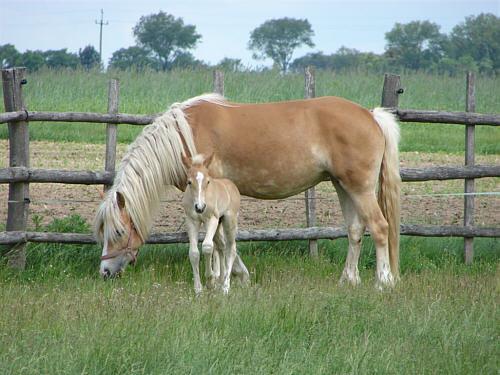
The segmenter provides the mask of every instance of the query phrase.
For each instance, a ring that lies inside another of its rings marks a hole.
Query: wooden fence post
[[[384,80],[383,88],[381,105],[385,108],[394,108],[398,107],[399,98],[399,94],[401,94],[405,91],[401,88],[400,79],[400,75],[389,74],[385,73]]]
[[[6,231],[26,231],[29,205],[29,183],[23,182],[9,184],[8,208]],[[29,130],[27,121],[8,122],[9,144],[9,167],[25,167],[29,168]],[[2,69],[3,90],[5,110],[8,112],[26,110],[24,103],[22,91],[22,85],[26,84],[25,73],[25,68]],[[8,258],[8,265],[14,268],[21,269],[25,268],[26,262],[25,243],[19,243],[9,248],[6,254]]]
[[[315,188],[313,187],[305,191],[306,225],[307,223],[307,227],[314,227],[316,224],[316,199]],[[304,96],[306,99],[315,98],[315,80],[314,69],[308,65],[305,70],[305,76],[304,74],[305,82],[305,92]],[[310,256],[314,257],[318,257],[318,245],[317,240],[309,240],[309,252]]]
[[[474,224],[474,195],[467,195],[470,193],[474,193],[475,189],[474,187],[475,183],[475,179],[465,179],[464,188],[464,227],[472,227]],[[466,125],[465,134],[465,165],[469,167],[473,167],[475,162],[475,125]],[[475,112],[475,74],[472,72],[468,72],[466,82],[466,112]],[[471,264],[473,260],[473,237],[464,237],[464,259],[466,264]]]
[[[116,157],[117,135],[117,124],[108,123],[106,127],[106,140],[105,163],[105,171],[115,172]],[[114,114],[118,113],[119,101],[119,81],[116,79],[112,79],[109,81],[108,92],[108,114]],[[111,185],[105,185],[104,188],[105,191],[111,187]]]
[[[219,70],[214,70],[213,73],[213,92],[221,95],[224,96],[224,72]]]

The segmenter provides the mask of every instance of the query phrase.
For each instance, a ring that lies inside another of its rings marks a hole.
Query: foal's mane
[[[117,199],[117,193],[121,194],[125,200],[125,208],[143,242],[147,239],[154,215],[157,211],[166,186],[172,185],[181,186],[186,177],[186,171],[181,158],[182,154],[197,155],[191,128],[184,112],[187,108],[198,105],[202,102],[208,102],[220,105],[228,105],[224,97],[217,94],[205,94],[187,100],[181,103],[175,103],[163,114],[155,119],[152,124],[148,125],[128,148],[117,171],[113,185],[108,191],[96,214],[94,231],[97,238],[105,243],[109,241],[116,242],[125,229],[120,217],[120,211]]]

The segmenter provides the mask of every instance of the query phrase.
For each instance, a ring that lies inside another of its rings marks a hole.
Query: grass
[[[251,273],[252,284],[246,288],[235,286],[227,298],[218,293],[205,293],[199,298],[194,297],[186,245],[146,247],[141,254],[138,265],[119,279],[104,283],[97,275],[100,250],[94,246],[30,245],[28,251],[28,270],[19,274],[0,264],[0,297],[3,306],[0,320],[0,374],[164,374],[169,373],[260,374],[405,373],[494,374],[498,372],[500,355],[498,321],[498,266],[500,241],[494,239],[476,240],[476,263],[471,268],[462,264],[459,239],[436,240],[405,237],[402,242],[402,282],[392,291],[376,292],[373,286],[374,260],[373,247],[370,240],[365,241],[359,269],[364,283],[356,289],[336,285],[346,256],[345,241],[320,241],[321,259],[313,260],[306,256],[306,242],[262,243],[241,243],[239,249]],[[75,215],[69,219],[56,221],[47,230],[88,231],[87,224]]]
[[[151,72],[138,73],[130,72],[119,72],[103,73],[80,71],[43,71],[29,75],[24,91],[28,109],[43,111],[77,111],[106,112],[107,102],[107,82],[111,77],[120,79],[120,113],[151,114],[163,111],[172,103],[212,90],[212,71],[196,70],[195,71]],[[402,81],[405,91],[400,100],[401,108],[463,111],[465,107],[465,77],[434,76],[422,73],[402,74]],[[277,72],[225,73],[225,93],[230,100],[244,102],[260,102],[279,101],[303,97],[303,77],[300,73],[282,76]],[[368,108],[380,105],[383,75],[360,72],[335,73],[318,71],[316,79],[316,96],[335,95],[355,101]],[[458,153],[464,151],[464,127],[455,125],[425,125],[404,123],[402,127],[401,151],[449,152]],[[104,143],[104,125],[88,124],[57,124],[33,123],[30,127],[32,140],[75,141],[89,143]],[[481,113],[499,113],[498,103],[500,99],[499,79],[478,77],[477,82],[477,111]],[[476,132],[476,143],[477,153],[488,154],[500,153],[500,133],[491,127],[479,126]],[[130,143],[140,131],[141,127],[122,125],[118,137],[119,142]],[[3,125],[0,129],[0,138],[7,138],[7,127]]]
[[[321,258],[313,261],[306,255],[306,242],[242,243],[238,247],[251,273],[252,284],[247,288],[235,286],[228,297],[215,293],[206,293],[199,298],[194,297],[186,245],[145,247],[139,258],[139,264],[119,279],[104,283],[97,275],[100,251],[96,246],[74,246],[54,244],[30,244],[27,251],[28,269],[19,273],[7,268],[4,258],[0,258],[0,299],[3,303],[0,318],[0,374],[187,374],[200,373],[229,374],[264,374],[401,373],[497,374],[500,367],[499,324],[498,311],[500,239],[476,239],[475,244],[475,264],[469,267],[462,264],[462,239],[439,239],[403,237],[401,257],[402,282],[392,291],[376,292],[373,286],[375,255],[371,239],[364,242],[360,265],[363,284],[355,289],[336,285],[346,257],[346,240],[320,241]],[[29,76],[25,92],[28,109],[46,111],[106,111],[106,87],[110,74],[43,71]],[[168,73],[116,73],[121,83],[120,112],[149,114],[164,110],[170,104],[210,90],[212,77],[209,71],[179,71]],[[226,95],[233,101],[262,102],[300,98],[303,94],[303,76],[291,74],[283,77],[271,72],[226,74]],[[465,104],[463,78],[437,77],[420,73],[401,76],[406,90],[400,101],[402,108],[462,110]],[[318,72],[316,94],[343,96],[370,108],[379,104],[383,77],[374,74],[354,73],[337,74]],[[463,127],[443,126],[402,124],[402,151],[463,153]],[[105,137],[102,125],[30,124],[31,139],[103,143]],[[477,112],[498,113],[498,79],[479,78],[477,84]],[[477,153],[500,154],[500,133],[488,127],[477,127]],[[88,224],[77,216],[56,220],[46,228],[35,221],[36,229],[63,232],[89,232]],[[130,142],[140,129],[132,126],[121,126],[118,141]],[[7,137],[7,126],[1,126],[0,137]]]

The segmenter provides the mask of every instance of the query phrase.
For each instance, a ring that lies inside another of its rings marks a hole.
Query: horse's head
[[[115,192],[111,191],[102,203],[97,215],[96,222],[96,234],[103,245],[100,267],[100,274],[105,278],[113,277],[120,274],[129,263],[135,264],[139,248],[143,243],[126,208],[126,201],[123,195],[119,192]]]
[[[213,153],[207,158],[205,158],[201,155],[196,155],[192,158],[182,155],[182,160],[187,170],[187,185],[185,195],[185,204],[187,200],[194,205],[194,210],[199,214],[203,213],[206,207],[206,202],[205,198],[207,189],[210,183],[211,178],[208,169],[214,155]]]

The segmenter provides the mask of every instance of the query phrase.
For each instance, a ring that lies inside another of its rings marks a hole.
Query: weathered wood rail
[[[334,239],[347,237],[347,231],[340,227],[309,227],[305,228],[271,229],[239,230],[237,236],[237,241],[280,241],[303,240]],[[95,238],[90,234],[45,232],[9,231],[11,232],[0,232],[0,244],[20,244],[29,242],[48,243],[83,244],[96,244]],[[500,237],[500,228],[489,228],[485,227],[475,228],[455,226],[427,226],[402,224],[401,229],[401,235],[432,237]],[[151,244],[162,244],[187,243],[189,240],[186,232],[175,232],[171,233],[152,233],[146,243]],[[200,232],[199,236],[200,242],[204,237],[204,233]],[[367,231],[364,235],[370,235]]]
[[[0,183],[9,183],[9,206],[6,232],[0,232],[0,244],[13,245],[12,249],[22,254],[25,242],[51,242],[81,244],[95,244],[95,239],[89,234],[32,232],[26,231],[26,223],[29,201],[29,183],[95,184],[109,186],[113,182],[115,165],[117,124],[124,124],[144,126],[151,123],[157,115],[139,115],[118,113],[119,87],[117,80],[110,81],[108,96],[108,113],[66,112],[43,112],[26,110],[22,97],[22,86],[25,82],[23,68],[2,70],[5,108],[10,112],[0,113],[0,123],[9,123],[10,160],[8,168],[0,169]],[[398,96],[403,92],[399,76],[386,74],[382,95],[382,106],[390,108],[401,122],[458,124],[466,126],[466,166],[441,166],[425,168],[401,168],[402,181],[419,181],[461,179],[466,181],[464,204],[464,226],[439,226],[401,225],[401,234],[415,236],[450,237],[465,237],[465,261],[471,263],[473,255],[472,238],[477,237],[500,237],[500,228],[474,227],[472,220],[474,207],[473,203],[474,179],[488,177],[500,177],[500,165],[475,165],[473,160],[474,150],[474,129],[476,125],[500,126],[500,114],[474,114],[474,76],[469,74],[467,80],[467,105],[466,112],[429,111],[398,108]],[[105,171],[76,171],[45,169],[34,169],[29,167],[29,141],[28,124],[32,121],[99,123],[106,124]],[[315,192],[313,188],[305,194],[307,228],[260,230],[239,230],[238,241],[309,240],[310,255],[317,255],[317,239],[334,239],[348,236],[344,228],[324,228],[315,226]],[[150,236],[148,243],[171,243],[188,242],[186,233],[155,233]],[[305,98],[313,98],[315,90],[314,71],[307,69],[305,75]],[[216,71],[214,75],[214,91],[224,95],[224,74]]]
[[[136,125],[146,125],[151,123],[159,114],[151,115],[138,115],[121,113],[109,114],[86,112],[54,112],[32,111],[15,111],[15,112],[0,113],[0,123],[23,121],[77,122],[88,123],[106,123]],[[404,122],[429,123],[440,123],[462,125],[479,125],[500,126],[500,116],[495,114],[484,114],[465,112],[453,112],[405,109],[393,108],[392,112],[397,115],[399,121]]]
[[[56,183],[89,185],[100,184],[107,185],[112,184],[114,177],[114,171],[79,171],[44,169],[37,169],[22,167],[0,168],[0,183],[26,182],[33,183]],[[473,179],[489,177],[496,177],[500,176],[500,165],[476,165],[472,167],[450,166],[445,166],[421,168],[401,168],[400,172],[403,182],[412,182],[436,180],[448,180],[469,178]],[[329,181],[328,178],[323,181]]]

